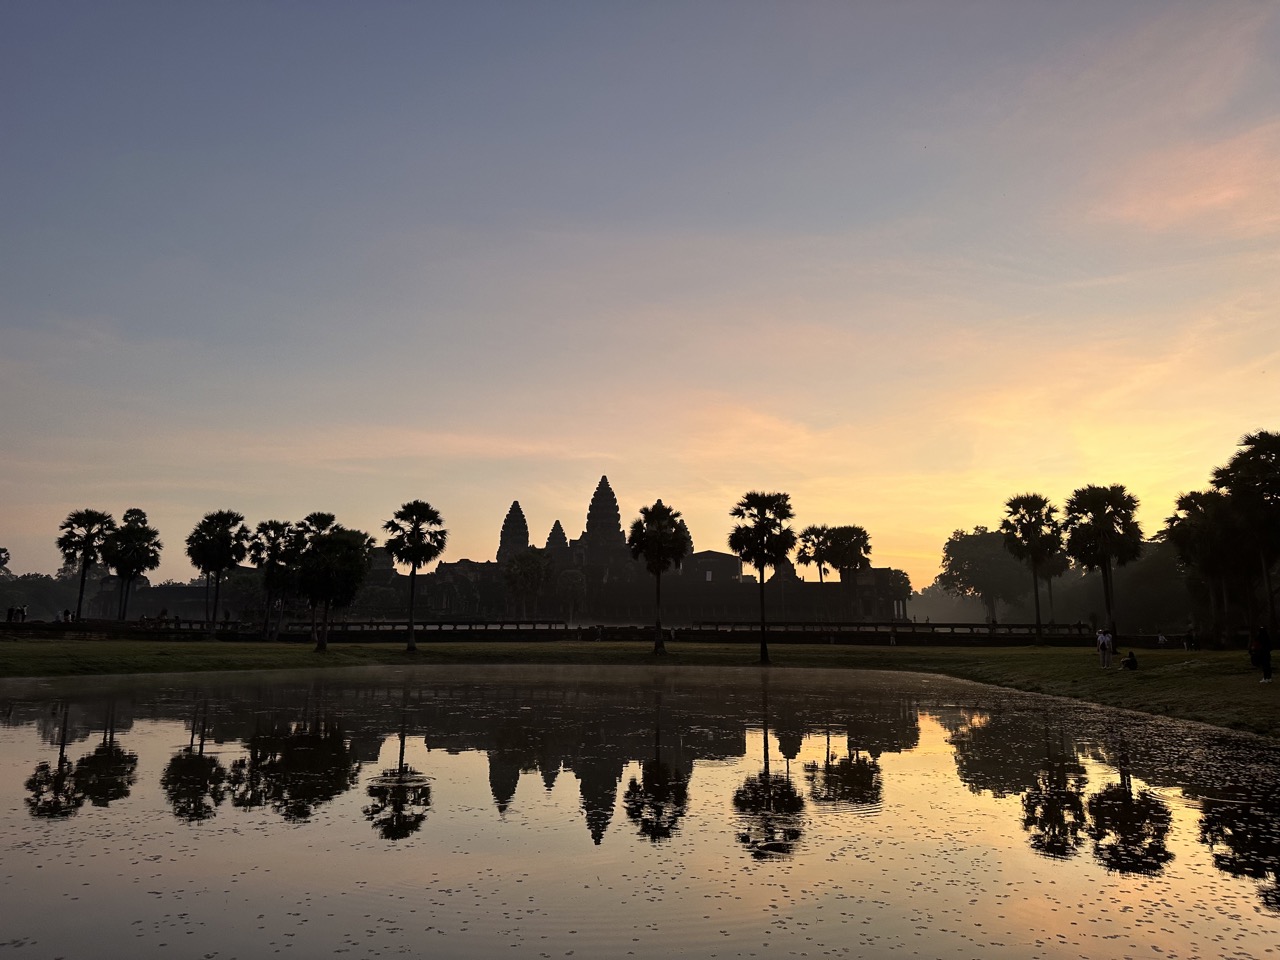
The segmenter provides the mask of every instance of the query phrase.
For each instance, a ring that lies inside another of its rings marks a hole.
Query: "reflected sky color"
[[[107,940],[146,958],[186,948],[226,956],[260,956],[271,950],[482,957],[514,947],[529,955],[669,956],[673,947],[700,957],[751,953],[886,956],[908,951],[937,957],[1262,956],[1280,930],[1274,797],[1280,754],[1267,742],[1198,726],[1108,711],[937,678],[810,671],[751,671],[431,668],[285,675],[0,683],[6,719],[0,729],[0,891],[7,906],[6,937],[37,955],[90,956]],[[628,800],[638,791],[671,802],[670,780],[684,781],[688,792],[667,805],[666,834],[648,831]],[[135,759],[111,791],[83,762],[105,744]],[[431,789],[407,794],[389,835],[384,801],[402,769]],[[92,783],[99,801],[50,807],[49,773],[60,770],[68,798]],[[743,791],[766,773],[791,799],[745,803]],[[1074,823],[1074,841],[1053,851],[1050,841]],[[843,794],[820,784],[844,776]]]
[[[400,503],[421,496],[440,508],[452,533],[447,558],[491,559],[506,506],[519,498],[538,544],[557,518],[576,536],[597,477],[609,474],[627,521],[658,496],[685,512],[697,548],[723,548],[730,506],[749,488],[789,490],[800,523],[860,523],[871,532],[875,559],[929,582],[949,531],[997,521],[1004,499],[1032,488],[1058,501],[1083,484],[1127,483],[1154,532],[1179,492],[1201,487],[1246,430],[1274,429],[1280,293],[1280,17],[1271,3],[738,3],[607,5],[557,1],[451,4],[6,4],[0,12],[0,269],[1,539],[18,571],[56,569],[55,527],[71,509],[143,507],[170,546],[159,578],[191,575],[178,546],[204,511],[234,507],[253,521],[330,510],[348,525],[375,531]]]

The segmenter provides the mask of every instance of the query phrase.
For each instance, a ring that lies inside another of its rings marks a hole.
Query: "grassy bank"
[[[772,669],[827,668],[921,671],[1202,722],[1280,738],[1280,684],[1261,685],[1242,652],[1141,651],[1139,671],[1101,670],[1091,648],[774,645]],[[753,644],[671,643],[667,657],[653,658],[650,643],[553,641],[539,642],[422,643],[416,655],[407,654],[399,644],[332,644],[328,654],[315,654],[308,645],[190,641],[186,642],[57,640],[0,642],[0,677],[44,676],[424,664],[557,664],[618,665],[663,663],[675,666],[742,666],[754,663],[757,649]]]

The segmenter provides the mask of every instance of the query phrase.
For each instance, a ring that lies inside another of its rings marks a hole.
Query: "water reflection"
[[[134,847],[152,842],[139,826],[156,809],[193,828],[176,828],[183,844],[198,844],[201,823],[235,827],[249,818],[266,844],[291,842],[273,828],[309,829],[324,810],[325,838],[341,859],[322,865],[328,885],[347,890],[361,875],[344,873],[353,851],[421,847],[440,876],[436,907],[460,887],[453,875],[472,855],[510,878],[485,880],[501,903],[532,903],[508,929],[525,925],[562,874],[569,902],[640,879],[657,910],[656,876],[684,876],[679,902],[649,923],[707,920],[729,899],[760,904],[760,889],[734,885],[795,878],[797,889],[884,889],[929,881],[935,900],[950,888],[975,890],[954,908],[996,925],[977,890],[1002,898],[986,874],[1052,880],[1086,898],[1105,886],[1117,902],[1214,904],[1237,896],[1280,912],[1280,816],[1274,805],[1280,747],[1266,742],[1130,716],[1121,728],[1107,713],[977,687],[897,678],[859,685],[834,675],[752,671],[730,684],[698,671],[554,673],[543,683],[517,672],[422,670],[304,679],[154,681],[111,695],[77,696],[73,683],[58,687],[58,696],[5,694],[0,759],[19,772],[6,788],[23,823],[56,826],[72,845],[92,843],[76,826],[97,818]],[[293,868],[277,845],[272,870],[306,883],[305,857]],[[123,864],[110,849],[90,856],[130,876],[143,856]],[[0,827],[15,852],[22,825],[0,809]],[[945,864],[992,862],[952,876],[939,872]],[[941,920],[918,919],[902,928],[946,931]],[[909,911],[907,890],[876,909]],[[1073,952],[1102,956],[1107,945],[1085,940]],[[226,854],[253,863],[258,852],[249,845]],[[536,872],[539,885],[526,891],[509,886]],[[480,918],[486,901],[474,876],[470,881]],[[980,939],[973,930],[955,952],[969,954]],[[772,861],[771,871],[740,870],[754,861]],[[1000,944],[984,941],[984,955],[1000,955]]]

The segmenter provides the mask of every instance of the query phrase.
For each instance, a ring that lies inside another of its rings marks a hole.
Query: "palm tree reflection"
[[[392,841],[405,839],[419,830],[426,819],[431,803],[431,788],[428,778],[405,762],[407,730],[407,686],[402,697],[398,760],[395,768],[382,770],[381,774],[371,780],[366,791],[371,801],[362,811],[382,839]]]
[[[75,779],[93,806],[103,807],[128,796],[132,786],[136,781],[137,755],[126,751],[115,741],[115,705],[113,701],[108,707],[102,742],[93,752],[82,757],[76,764]]]
[[[173,756],[162,774],[161,785],[176,817],[189,822],[197,822],[212,818],[227,794],[227,770],[216,757],[204,755],[208,724],[208,700],[197,703],[191,726],[191,738],[188,745]],[[198,729],[198,746],[196,741]]]
[[[662,691],[655,692],[654,738],[653,757],[642,762],[640,781],[632,777],[623,797],[626,814],[639,828],[639,833],[655,843],[671,838],[687,810],[689,773],[665,758],[661,734]]]
[[[882,802],[883,792],[882,774],[878,759],[864,755],[854,744],[852,738],[846,738],[847,755],[839,758],[831,751],[830,731],[828,727],[825,758],[821,766],[816,762],[806,763],[804,768],[810,796],[815,802],[859,806],[877,806]]]
[[[74,767],[66,757],[66,747],[69,711],[68,705],[61,703],[57,709],[61,711],[58,740],[59,748],[58,756],[54,765],[45,760],[38,763],[33,773],[23,784],[30,795],[24,800],[32,816],[44,819],[65,819],[75,814],[85,802],[86,796],[76,776]]]
[[[1237,877],[1246,877],[1270,884],[1259,888],[1259,898],[1269,912],[1280,913],[1280,885],[1276,882],[1280,867],[1280,814],[1271,798],[1245,796],[1238,798],[1205,798],[1203,802],[1200,824],[1200,840],[1211,847],[1214,865],[1220,870]]]
[[[1074,753],[1069,754],[1063,744],[1053,745],[1045,732],[1045,760],[1036,776],[1035,783],[1023,796],[1023,828],[1031,833],[1029,843],[1034,851],[1052,859],[1067,859],[1074,856],[1083,842],[1081,835],[1085,825],[1083,791],[1087,782],[1083,766],[1079,764]]]
[[[1120,766],[1120,782],[1105,787],[1089,798],[1087,806],[1091,824],[1088,835],[1094,840],[1093,854],[1104,867],[1121,873],[1153,876],[1161,873],[1165,864],[1174,857],[1164,845],[1171,823],[1171,815],[1167,805],[1149,790],[1143,789],[1134,795],[1126,756],[1122,755]]]
[[[735,792],[733,798],[734,807],[745,815],[737,839],[748,848],[756,860],[789,856],[802,833],[804,800],[791,781],[789,770],[784,774],[772,773],[770,767],[768,685],[767,678],[762,685],[762,711],[763,771],[747,778]]]

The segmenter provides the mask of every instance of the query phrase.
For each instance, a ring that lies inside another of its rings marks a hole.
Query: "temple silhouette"
[[[588,504],[581,535],[571,540],[560,518],[553,521],[541,547],[532,542],[529,523],[518,499],[511,504],[501,525],[495,559],[444,561],[420,582],[432,616],[442,620],[511,618],[567,620],[572,624],[643,624],[653,622],[653,577],[629,553],[618,501],[606,475],[601,477]],[[770,572],[765,583],[770,620],[776,621],[819,621],[840,622],[905,619],[905,604],[911,590],[904,574],[889,568],[872,567],[823,584],[802,581],[789,561]],[[693,550],[680,567],[663,576],[663,623],[669,625],[750,620],[758,616],[757,580],[734,553],[712,550]]]

